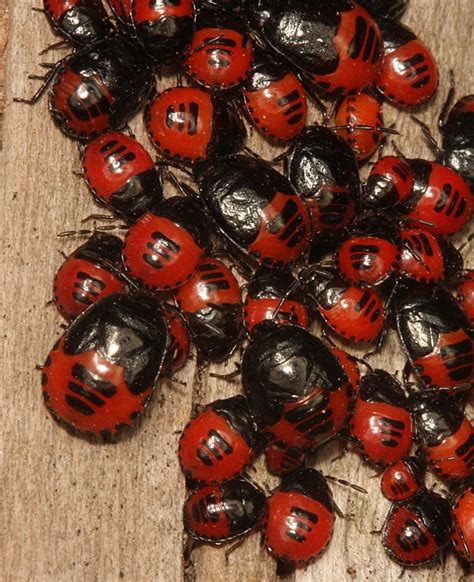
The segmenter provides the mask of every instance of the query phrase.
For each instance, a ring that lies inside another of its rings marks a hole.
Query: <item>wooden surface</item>
[[[76,144],[63,136],[51,123],[45,100],[32,108],[12,102],[12,97],[32,94],[36,82],[25,79],[28,73],[38,73],[39,51],[54,39],[43,16],[30,10],[30,1],[10,2],[8,23],[5,0],[0,1],[4,26],[0,39],[0,52],[7,37],[3,145],[0,162],[3,188],[2,223],[2,377],[1,513],[0,580],[91,581],[139,580],[180,581],[184,579],[201,581],[273,581],[275,564],[260,546],[258,532],[252,535],[226,559],[223,550],[202,547],[193,552],[191,565],[183,563],[181,513],[185,490],[176,455],[178,434],[188,418],[193,405],[236,393],[240,384],[225,384],[204,374],[201,385],[194,381],[194,362],[190,362],[179,377],[188,381],[187,388],[167,383],[162,385],[139,430],[117,445],[94,445],[70,436],[53,422],[42,403],[39,377],[34,365],[42,362],[61,330],[61,317],[46,302],[50,299],[53,274],[61,261],[58,249],[69,251],[79,244],[78,240],[58,241],[57,232],[74,227],[95,208],[83,183],[72,173],[79,168]],[[379,493],[379,480],[370,478],[373,472],[353,454],[331,465],[337,446],[324,450],[316,466],[331,474],[346,478],[370,490],[368,497],[334,485],[334,495],[340,507],[353,518],[337,521],[334,536],[327,552],[314,565],[290,578],[291,582],[358,580],[397,580],[401,570],[386,558],[378,538],[368,532],[381,528],[388,506]],[[439,63],[442,82],[437,100],[418,115],[432,127],[447,90],[447,70],[454,68],[459,96],[472,91],[469,74],[472,70],[473,0],[413,0],[406,21],[429,44]],[[408,156],[431,156],[417,127],[407,117],[386,106],[386,123],[394,120],[402,135],[397,142]],[[457,580],[460,571],[452,555],[442,570],[422,569],[404,574],[407,580]],[[383,356],[373,362],[394,371],[402,365],[400,350],[392,336]],[[261,461],[255,479],[270,489],[275,482],[261,470]],[[251,145],[268,157],[271,153],[255,137]],[[143,137],[141,117],[132,124],[138,136]]]

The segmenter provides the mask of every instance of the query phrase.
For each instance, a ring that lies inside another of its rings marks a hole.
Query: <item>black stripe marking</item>
[[[367,29],[367,25],[366,20],[362,17],[358,16],[356,19],[356,28],[354,36],[348,49],[348,54],[351,59],[357,59],[361,52],[364,45],[364,42]]]
[[[65,400],[69,406],[81,414],[88,416],[94,414],[94,410],[91,408],[81,400],[68,394],[65,396]]]
[[[104,406],[105,402],[91,391],[76,383],[69,381],[68,384],[68,389],[77,394],[81,396],[87,400],[91,403],[99,407]]]
[[[284,107],[293,101],[297,100],[300,96],[300,94],[298,90],[293,90],[293,91],[277,100],[277,105],[282,108]]]

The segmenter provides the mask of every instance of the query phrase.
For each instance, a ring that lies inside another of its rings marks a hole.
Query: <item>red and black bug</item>
[[[423,222],[424,229],[447,236],[454,234],[464,228],[471,218],[472,210],[472,197],[469,186],[465,180],[457,173],[451,169],[440,164],[419,159],[409,160],[414,176],[414,185],[412,193],[399,207],[402,214],[417,221]]]
[[[471,477],[474,473],[474,427],[455,403],[452,396],[445,391],[437,394],[429,393],[418,393],[412,396],[411,408],[416,426],[416,431],[429,465],[437,475],[451,481],[458,481]]]
[[[219,545],[246,534],[261,522],[262,515],[266,509],[267,500],[264,493],[254,484],[242,478],[226,480],[224,483],[203,485],[195,491],[186,499],[183,510],[184,526],[193,538],[215,545]]]
[[[119,238],[112,235],[96,233],[88,241],[78,248],[66,259],[57,272],[53,284],[53,300],[61,314],[67,319],[73,319],[94,303],[107,296],[125,290],[126,285],[121,270],[121,258],[122,242]]]
[[[263,532],[264,544],[271,555],[279,561],[279,570],[283,569],[286,575],[298,566],[305,566],[318,557],[326,548],[332,537],[336,508],[331,491],[323,475],[315,469],[300,469],[283,478],[280,485],[269,498],[263,526]]]
[[[257,450],[259,435],[250,415],[247,403],[244,397],[239,395],[223,400],[217,400],[201,409],[199,413],[190,420],[184,429],[180,438],[178,453],[179,461],[182,469],[187,478],[195,481],[207,483],[219,483],[237,476],[252,462]]]
[[[422,283],[429,283],[454,280],[460,273],[463,266],[462,256],[450,241],[442,236],[422,229],[402,229],[401,234],[401,256],[399,272],[404,276]]]
[[[379,29],[373,18],[358,4],[345,0],[298,0],[289,4],[280,2],[257,2],[253,12],[254,19],[262,23],[261,33],[269,45],[284,56],[295,65],[310,75],[317,87],[333,93],[344,94],[360,90],[374,82],[380,72],[383,58],[382,41]]]
[[[452,535],[452,543],[455,551],[467,575],[474,567],[474,485],[472,481],[465,484],[455,498],[452,508],[454,523],[454,529]]]
[[[185,87],[172,87],[153,97],[147,105],[145,112],[145,122],[150,139],[163,155],[188,163],[192,163],[203,159],[229,155],[241,149],[246,136],[245,128],[239,114],[219,98],[199,88]]]
[[[50,352],[43,367],[42,378],[43,395],[46,406],[56,419],[79,433],[107,438],[133,422],[142,412],[150,399],[164,359],[168,343],[167,327],[158,299],[142,293],[132,295],[114,294],[104,298],[82,314],[74,321]]]
[[[277,141],[288,141],[300,134],[306,123],[308,108],[306,95],[303,87],[297,76],[283,60],[276,55],[258,50],[256,54],[256,58],[251,72],[244,84],[242,90],[246,109],[254,125],[261,131],[264,136]]]
[[[453,526],[453,519],[451,509],[448,501],[436,493],[428,491],[423,491],[414,497],[400,504],[393,504],[383,526],[382,541],[385,550],[390,558],[405,567],[413,567],[440,561],[442,553],[449,543]]]
[[[290,323],[309,328],[309,315],[304,294],[300,288],[293,288],[295,284],[295,279],[289,271],[272,269],[266,267],[262,267],[255,272],[250,282],[243,308],[244,322],[246,329],[250,332],[259,324],[264,321],[271,320],[282,325]]]
[[[429,127],[423,122],[412,115],[412,119],[420,125],[430,147],[435,152],[437,161],[450,168],[465,179],[472,192],[474,184],[474,95],[468,95],[462,98],[450,110],[455,94],[454,76],[451,70],[451,87],[446,101],[441,111],[438,121],[439,130],[442,136],[442,148],[440,148]]]
[[[290,473],[303,464],[305,457],[305,451],[294,447],[288,446],[285,442],[276,440],[269,443],[264,450],[265,464],[268,471],[273,474],[281,476]]]
[[[467,318],[469,322],[470,327],[474,329],[474,269],[469,269],[464,272],[462,277],[458,284],[455,286],[454,290],[457,302]]]
[[[372,168],[363,191],[362,203],[366,208],[375,209],[388,208],[404,201],[411,195],[414,185],[414,175],[410,165],[404,158],[393,156],[386,156],[377,161]]]
[[[378,100],[367,92],[361,92],[354,95],[350,95],[344,98],[339,104],[334,119],[335,127],[343,126],[343,129],[337,129],[336,133],[346,141],[354,152],[359,162],[363,162],[370,158],[380,145],[382,141],[382,131],[384,124],[382,107]]]
[[[314,126],[304,130],[302,134],[296,139],[291,149],[288,165],[288,178],[296,190],[304,199],[310,211],[315,234],[337,232],[349,225],[355,217],[358,208],[360,196],[360,182],[357,162],[354,153],[341,137],[335,135],[333,131],[321,126]]]
[[[364,214],[350,227],[346,236],[337,249],[334,260],[342,277],[354,286],[369,287],[376,286],[385,281],[399,269],[400,259],[400,245],[401,241],[398,225],[396,225],[382,213]]]
[[[114,29],[100,0],[43,0],[44,11],[54,31],[58,32],[76,47],[81,47],[95,43],[108,37],[113,33]]]
[[[381,490],[384,496],[389,500],[395,502],[405,501],[425,488],[426,460],[419,455],[417,456],[406,456],[386,468],[382,475],[381,482]]]
[[[381,72],[375,83],[376,87],[387,100],[403,108],[417,106],[431,99],[438,86],[438,73],[437,66],[432,54],[424,43],[418,39],[414,33],[408,28],[395,21],[387,20],[381,26],[384,44],[385,55]]]
[[[229,357],[236,346],[242,334],[242,301],[240,287],[232,272],[222,261],[206,256],[198,265],[191,279],[184,285],[177,290],[175,297],[176,302],[187,321],[193,340],[196,345],[200,359],[207,361],[220,362]]]
[[[135,32],[138,39],[147,54],[156,59],[158,65],[175,60],[184,53],[192,40],[195,17],[195,10],[193,0],[132,0],[131,5],[131,14]]]
[[[73,138],[87,141],[106,131],[123,127],[142,105],[148,94],[152,78],[152,70],[148,60],[136,45],[119,35],[84,48],[64,58],[48,73],[42,86],[30,100],[15,98],[16,101],[35,104],[49,85],[49,110],[55,122],[64,133]]]
[[[207,88],[215,90],[222,90],[234,87],[242,83],[249,74],[252,66],[253,56],[253,50],[245,23],[237,14],[219,10],[201,9],[196,19],[196,29],[193,37],[188,55],[184,62],[185,71],[195,82]]]
[[[146,213],[130,226],[124,239],[123,252],[123,260],[126,270],[136,279],[148,287],[157,290],[168,290],[178,288],[191,278],[209,243],[209,229],[199,204],[191,198],[172,197],[164,201],[153,210]]]
[[[302,449],[313,448],[337,434],[347,423],[354,394],[352,386],[343,368],[334,354],[317,338],[301,327],[292,325],[280,326],[269,322],[256,328],[242,358],[242,380],[251,411],[260,429],[272,439],[285,443],[289,447]]]
[[[163,310],[168,328],[169,342],[162,371],[162,375],[170,376],[175,372],[184,366],[190,354],[190,339],[187,326],[183,316],[177,309],[170,305],[163,303]]]
[[[440,130],[442,137],[442,147],[441,158],[443,163],[451,168],[462,176],[468,182],[472,190],[474,186],[474,99],[474,95],[467,95],[457,101],[453,108],[450,110],[448,116],[442,111],[439,122]],[[451,101],[450,97],[454,95],[454,88],[452,88],[447,103],[448,107]]]
[[[468,322],[454,299],[448,291],[437,285],[426,285],[418,283],[407,284],[400,288],[395,301],[395,311],[399,336],[413,370],[425,386],[430,388],[449,387],[471,383],[474,378],[474,342]]]
[[[348,340],[358,342],[373,342],[381,335],[385,321],[384,309],[381,297],[375,289],[358,287],[351,285],[339,278],[332,276],[329,272],[320,278],[315,279],[311,266],[305,271],[301,272],[300,276],[309,292],[316,302],[317,310],[327,325],[337,334]]]
[[[222,234],[254,262],[273,267],[282,267],[296,262],[308,250],[312,232],[309,214],[304,203],[287,180],[263,160],[241,155],[236,155],[213,161],[201,162],[195,169],[195,176],[199,184],[199,194]]]
[[[158,204],[162,199],[162,186],[160,176],[156,169],[154,161],[142,145],[133,138],[118,132],[110,132],[96,138],[85,147],[82,156],[83,175],[95,199],[101,204],[109,208],[119,216],[128,221],[133,221]]]
[[[384,466],[396,462],[408,453],[411,447],[413,439],[413,428],[411,416],[408,406],[408,400],[400,384],[394,377],[383,370],[379,369],[363,376],[360,382],[360,389],[356,397],[354,409],[349,425],[351,438],[355,440],[362,454],[367,461]]]

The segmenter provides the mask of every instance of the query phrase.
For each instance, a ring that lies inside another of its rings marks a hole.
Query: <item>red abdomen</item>
[[[409,452],[412,444],[412,420],[409,412],[405,409],[380,402],[366,402],[358,397],[351,421],[351,434],[359,443],[365,456],[371,461],[377,463],[390,464],[398,460]]]
[[[54,301],[62,315],[68,319],[74,318],[81,313],[89,306],[106,296],[125,289],[124,283],[111,271],[82,259],[70,257],[57,272],[54,282],[53,289]]]
[[[240,473],[253,459],[254,451],[240,434],[236,432],[224,418],[211,409],[207,409],[191,420],[185,428],[180,439],[178,455],[183,472],[196,480],[209,483],[220,482],[233,477]]]
[[[43,396],[47,407],[54,416],[80,432],[97,436],[103,433],[112,433],[118,431],[125,425],[131,424],[135,417],[142,413],[147,402],[152,394],[152,388],[148,388],[137,394],[133,394],[128,388],[124,378],[124,369],[103,357],[94,350],[73,355],[66,355],[63,350],[64,338],[62,338],[49,354],[44,365],[42,377]]]
[[[459,480],[467,478],[474,474],[474,428],[467,418],[464,418],[458,430],[453,435],[447,436],[440,445],[432,447],[425,447],[427,458],[435,473],[448,479]]]
[[[431,353],[413,360],[413,366],[416,373],[428,387],[450,387],[473,382],[474,378],[474,343],[472,337],[462,328],[455,331],[439,334],[437,344]]]
[[[289,557],[291,562],[304,564],[318,557],[327,546],[332,537],[334,521],[334,516],[325,505],[300,493],[294,492],[277,491],[268,499],[268,512],[264,526],[264,543],[270,553],[279,558]]]
[[[268,86],[254,91],[244,90],[244,98],[247,109],[256,127],[265,135],[273,139],[285,141],[290,140],[300,134],[306,123],[308,106],[304,89],[295,74],[290,72],[281,79],[271,82]]]

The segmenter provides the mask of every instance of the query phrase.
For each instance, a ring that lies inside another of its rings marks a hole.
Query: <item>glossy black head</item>
[[[399,336],[411,359],[419,358],[432,353],[437,343],[440,334],[462,329],[469,335],[469,323],[454,298],[447,290],[440,286],[411,282],[407,282],[400,288],[395,300],[395,311]]]
[[[400,197],[396,186],[390,178],[381,174],[371,174],[368,177],[364,190],[364,195],[362,199],[363,207],[371,209],[389,208],[398,203]]]
[[[311,74],[324,75],[332,73],[337,69],[339,62],[339,54],[333,40],[337,33],[341,20],[341,12],[352,10],[354,6],[352,2],[345,0],[296,0],[292,2],[277,2],[275,6],[268,7],[270,2],[260,3],[260,7],[255,10],[255,17],[262,25],[262,34],[267,43],[275,50],[283,55],[296,66]]]
[[[415,419],[417,433],[421,439],[423,445],[429,447],[434,447],[440,445],[447,438],[456,433],[465,417],[463,413],[455,403],[452,396],[445,392],[441,392],[435,395],[431,393],[418,393],[411,397],[410,407]]]
[[[384,48],[385,54],[389,54],[409,42],[417,39],[417,37],[411,29],[393,20],[386,20],[380,23],[380,28],[384,44]]]
[[[318,471],[314,469],[309,468],[305,469],[299,469],[284,477],[278,490],[286,492],[297,492],[323,504],[330,512],[334,513],[335,507],[331,491],[324,476]]]
[[[323,342],[301,327],[290,325],[280,326],[270,323],[258,325],[242,358],[242,379],[244,390],[248,399],[249,406],[258,423],[264,426],[272,425],[280,418],[285,404],[298,401],[318,388],[325,394],[335,390],[348,381],[346,374],[336,357],[330,351]]]
[[[408,456],[403,458],[402,460],[415,481],[420,487],[424,487],[427,464],[426,457],[422,454],[417,454],[414,456]]]
[[[212,137],[207,147],[206,152],[208,158],[215,158],[232,155],[241,150],[247,137],[246,129],[242,117],[235,107],[226,103],[223,99],[213,95],[212,100],[213,106]]]
[[[155,207],[154,214],[167,218],[183,228],[193,237],[195,241],[202,249],[206,249],[209,245],[211,230],[209,226],[209,222],[202,210],[202,207],[196,199],[175,196],[165,200]]]
[[[265,494],[256,486],[242,478],[229,480],[222,484],[222,497],[221,499],[228,522],[229,530],[233,536],[241,535],[258,525],[266,508],[267,502]]]
[[[407,408],[408,400],[403,390],[401,385],[394,376],[381,369],[376,369],[362,377],[360,381],[360,390],[358,395],[363,401],[370,402],[379,402],[384,403],[401,408]]]
[[[398,224],[397,224],[382,212],[370,211],[361,215],[353,224],[349,230],[349,238],[356,236],[362,236],[375,237],[383,239],[397,245],[401,244],[400,228]]]
[[[200,359],[209,362],[221,362],[229,358],[241,338],[242,332],[242,305],[224,304],[219,305],[210,303],[204,308],[186,316],[192,338],[197,348]]]
[[[307,129],[295,140],[289,162],[289,180],[299,194],[308,199],[316,198],[321,205],[329,205],[343,194],[358,203],[360,196],[360,182],[357,161],[354,154],[349,145],[332,131],[322,126],[314,126]]]
[[[130,391],[135,394],[139,394],[153,385],[160,371],[168,344],[168,335],[166,322],[158,299],[145,293],[115,294],[106,297],[90,307],[73,322],[65,334],[64,353],[71,355],[92,351],[123,368],[125,380]]]
[[[135,25],[135,29],[136,35],[140,43],[147,54],[154,59],[157,67],[176,59],[185,52],[191,42],[194,30],[195,15],[177,16],[170,14],[161,14],[159,18],[142,21]],[[172,7],[174,2],[163,2],[165,9],[169,3]],[[155,4],[150,1],[150,9]],[[159,12],[161,7],[157,2]]]
[[[317,276],[312,278],[307,282],[306,286],[312,298],[316,301],[317,305],[324,309],[330,309],[340,302],[350,285],[341,278],[334,276],[328,279],[326,276]],[[304,271],[301,276],[306,278],[306,274]]]
[[[123,242],[119,237],[113,235],[102,233],[94,233],[84,244],[74,251],[73,256],[79,259],[83,259],[102,266],[113,265],[116,269],[120,269],[121,263],[121,257]]]
[[[304,293],[300,286],[288,293],[295,283],[295,279],[291,273],[287,270],[278,270],[265,267],[260,267],[254,274],[248,288],[248,297],[255,299],[275,298],[279,299],[284,297],[289,300],[299,301],[300,303],[304,303],[305,299]]]
[[[226,420],[238,434],[242,435],[250,448],[255,449],[260,442],[261,438],[256,426],[251,416],[248,404],[246,398],[240,395],[217,401],[212,403],[212,409]]]
[[[288,180],[263,160],[241,155],[235,155],[223,159],[206,161],[196,164],[194,174],[199,185],[200,195],[206,206],[215,220],[229,238],[240,246],[246,246],[255,240],[260,231],[261,223],[261,216],[260,212],[274,197],[277,192],[292,196],[296,195]]]
[[[368,11],[376,20],[378,22],[385,20],[400,20],[400,19],[406,10],[409,0],[358,0],[358,3]]]
[[[186,502],[184,508],[184,525],[193,537],[218,544],[243,535],[259,524],[267,505],[266,495],[257,486],[242,478],[228,480],[221,484],[210,486],[206,485],[193,492]],[[227,535],[220,538],[200,535],[193,523],[199,524],[202,531],[204,524],[210,523],[209,533],[212,533],[212,523],[224,519],[227,523]]]
[[[110,205],[118,216],[129,222],[133,222],[146,212],[152,209],[163,200],[163,192],[162,183],[159,175],[155,168],[153,168],[131,177],[123,186],[112,194],[109,201]]]
[[[282,79],[290,70],[288,63],[278,55],[272,52],[257,48],[254,52],[254,61],[250,75],[244,82],[243,87],[245,91],[250,92],[259,91],[268,87],[272,84]]]

